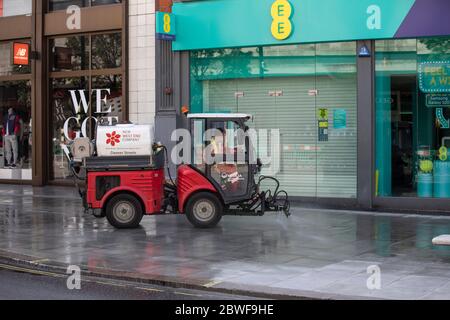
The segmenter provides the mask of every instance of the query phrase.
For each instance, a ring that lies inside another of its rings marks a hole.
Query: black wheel
[[[213,194],[206,192],[201,192],[192,196],[188,201],[186,207],[185,213],[190,223],[196,227],[203,228],[208,228],[216,226],[221,219],[223,211],[223,207],[221,203],[217,197]]]
[[[143,209],[140,202],[135,196],[128,194],[118,194],[109,200],[106,207],[106,217],[110,224],[117,228],[137,228],[139,225],[143,217]]]

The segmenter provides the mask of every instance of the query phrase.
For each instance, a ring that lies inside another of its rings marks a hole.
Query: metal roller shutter
[[[279,129],[281,144],[280,170],[275,176],[279,179],[283,187],[291,196],[322,197],[356,197],[356,76],[337,78],[309,76],[305,77],[292,77],[257,79],[217,80],[203,81],[204,112],[240,112],[254,115],[254,122],[251,126],[257,129]],[[329,112],[329,139],[325,142],[318,141],[317,108],[327,108]],[[336,108],[346,110],[347,126],[343,129],[333,129],[333,113]],[[308,91],[315,88],[319,90],[318,96],[309,96]],[[269,174],[271,166],[267,166],[264,173]]]
[[[351,198],[356,197],[357,171],[357,126],[356,75],[336,78],[330,77],[317,77],[317,88],[319,93],[316,98],[316,108],[327,108],[329,112],[329,137],[327,142],[318,142],[317,155],[317,197],[340,197]],[[346,128],[342,129],[335,129],[333,116],[336,109],[344,109],[346,112]]]

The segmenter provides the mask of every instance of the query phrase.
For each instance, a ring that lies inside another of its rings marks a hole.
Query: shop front
[[[176,22],[176,38],[172,43],[176,64],[174,70],[180,84],[180,104],[189,104],[191,112],[240,112],[254,115],[253,126],[257,129],[278,129],[280,134],[279,170],[275,174],[290,195],[297,198],[327,201],[333,204],[356,205],[365,208],[381,207],[447,210],[450,206],[450,148],[450,86],[450,25],[445,13],[450,11],[450,2],[443,0],[411,0],[399,1],[377,0],[305,0],[301,1],[273,0],[207,0],[203,1],[179,1],[173,5],[173,18]]]
[[[356,42],[351,42],[226,49],[211,51],[191,51],[191,108],[193,112],[227,112],[246,113],[254,115],[253,128],[258,129],[279,129],[281,147],[279,162],[279,170],[276,176],[291,195],[307,197],[333,197],[356,198],[357,139],[356,116]],[[319,123],[327,124],[328,132],[318,137]],[[336,115],[340,116],[341,121],[332,121]]]
[[[32,78],[31,45],[31,30],[20,34],[12,35],[15,39],[5,39],[3,42],[0,35],[0,125],[1,129],[0,150],[0,180],[17,181],[32,181],[33,158],[32,119]],[[24,17],[32,13],[32,1],[21,0],[17,1],[7,0],[0,0],[0,19],[15,19],[15,17]]]
[[[52,162],[49,179],[54,182],[72,182],[72,173],[63,149],[78,137],[84,137],[95,138],[95,129],[97,121],[108,121],[112,124],[123,121],[125,112],[122,102],[123,96],[122,85],[122,31],[56,37],[49,40],[50,54],[49,91],[50,103],[52,107],[51,120],[51,146],[50,150]]]
[[[450,145],[450,36],[393,40],[375,40],[376,57],[375,72],[375,133],[376,140],[375,159],[376,196],[381,199],[393,198],[400,202],[416,199],[425,204],[430,197],[434,203],[450,198],[450,163],[448,157]]]
[[[69,169],[63,150],[74,138],[82,136],[93,137],[96,122],[105,118],[111,122],[122,121],[127,118],[127,111],[123,106],[126,95],[126,67],[124,49],[127,32],[125,3],[120,0],[0,0],[0,133],[0,183],[18,183],[40,185],[51,183],[73,185],[73,175]],[[79,9],[79,18],[84,23],[69,24],[77,19],[74,7]]]

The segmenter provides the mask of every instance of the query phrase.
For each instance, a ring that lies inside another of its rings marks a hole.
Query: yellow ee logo
[[[165,33],[170,33],[171,29],[171,18],[169,14],[164,14],[163,20],[164,24],[163,25],[163,29]]]
[[[278,40],[285,40],[291,35],[292,31],[292,24],[290,18],[292,14],[292,7],[288,0],[277,0],[272,4],[271,11],[271,15],[273,19],[271,27],[271,31],[274,38]]]

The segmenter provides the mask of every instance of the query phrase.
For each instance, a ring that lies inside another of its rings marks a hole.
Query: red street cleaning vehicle
[[[137,228],[144,215],[165,214],[185,214],[188,220],[196,227],[206,228],[215,226],[224,215],[262,216],[266,212],[284,212],[288,217],[290,207],[287,193],[279,188],[280,184],[274,177],[261,176],[257,177],[261,170],[261,160],[251,161],[252,145],[248,135],[243,134],[241,138],[228,137],[228,130],[233,129],[246,133],[249,129],[245,124],[252,117],[245,114],[188,114],[188,118],[192,141],[192,164],[178,165],[176,181],[173,181],[168,164],[168,153],[166,147],[157,143],[152,143],[151,126],[129,125],[97,126],[96,140],[92,142],[87,138],[76,139],[66,150],[85,208],[97,217],[106,217],[115,228]],[[205,150],[210,150],[214,157],[212,164],[205,160]],[[212,131],[217,133],[208,139],[204,133]],[[269,183],[272,187],[262,192],[262,185]]]

